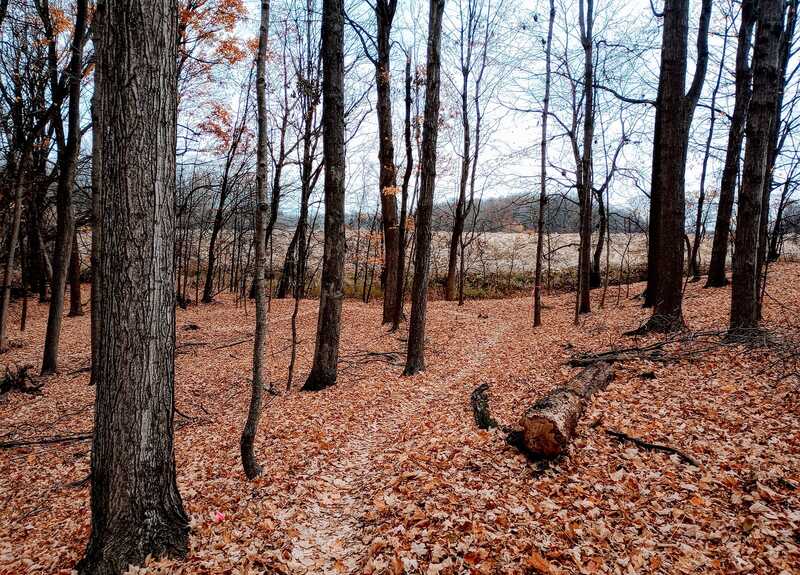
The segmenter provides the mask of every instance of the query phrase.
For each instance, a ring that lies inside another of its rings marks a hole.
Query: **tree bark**
[[[99,283],[98,362],[91,367],[96,384],[95,415],[91,467],[92,532],[84,557],[77,567],[80,574],[116,574],[143,563],[148,556],[184,556],[188,543],[188,519],[177,487],[174,453],[174,371],[175,349],[174,207],[177,83],[177,5],[175,0],[137,0],[132,4],[118,0],[106,0],[97,7],[94,23],[96,59],[100,82],[95,85],[99,123],[92,128],[102,134],[99,210]]]
[[[321,390],[336,383],[340,333],[345,248],[344,209],[345,175],[344,124],[344,80],[343,31],[344,13],[343,0],[323,0],[322,31],[323,73],[323,145],[325,178],[324,183],[325,206],[323,264],[320,292],[320,300],[313,367],[302,389],[309,390]]]
[[[773,124],[776,119],[775,95],[779,88],[781,39],[783,30],[783,15],[781,0],[760,0],[753,60],[753,91],[747,121],[747,135],[741,185],[737,210],[737,225],[733,263],[730,327],[731,333],[744,334],[757,328],[759,319],[758,268],[759,237],[762,218],[766,218],[768,206],[763,205],[764,188],[767,183],[767,163]]]
[[[750,53],[752,46],[752,37],[756,16],[756,0],[742,0],[741,21],[738,33],[735,75],[735,97],[720,187],[718,206],[707,281],[705,287],[724,287],[728,282],[725,271],[730,235],[730,227],[735,195],[735,191],[748,108],[752,93],[751,85],[753,72],[750,62]]]
[[[265,364],[267,356],[268,321],[265,277],[266,259],[265,254],[267,230],[266,218],[268,209],[266,196],[268,147],[267,136],[266,68],[270,7],[270,0],[261,0],[261,8],[259,38],[256,68],[257,118],[258,127],[257,138],[256,204],[255,223],[255,302],[256,308],[251,395],[247,418],[240,440],[240,449],[244,472],[248,479],[253,479],[262,473],[262,469],[255,458],[254,443],[261,414],[262,397],[265,378]],[[274,212],[270,218],[278,216]]]
[[[531,454],[552,458],[564,453],[574,437],[577,424],[584,412],[586,404],[596,392],[604,390],[612,380],[614,373],[608,363],[600,363],[594,366],[583,369],[579,374],[564,386],[558,387],[539,400],[525,412],[521,419],[521,423],[524,445]]]
[[[412,303],[408,342],[407,356],[404,375],[413,375],[425,369],[425,331],[431,246],[431,225],[436,173],[437,143],[440,100],[440,53],[442,22],[445,0],[431,0],[429,14],[429,31],[427,51],[426,100],[425,105],[422,149],[420,158],[421,170],[421,186],[415,220],[416,228],[416,238],[415,270],[412,291]]]

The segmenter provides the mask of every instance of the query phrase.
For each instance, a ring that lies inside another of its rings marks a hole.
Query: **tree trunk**
[[[377,26],[377,59],[375,63],[379,146],[378,152],[380,169],[379,182],[384,243],[383,265],[384,271],[383,323],[391,322],[394,309],[398,276],[397,264],[399,249],[399,233],[397,209],[397,198],[396,167],[394,163],[393,131],[392,124],[390,54],[391,50],[390,36],[397,0],[376,0],[375,7]]]
[[[68,315],[72,317],[83,315],[81,289],[81,275],[80,254],[78,240],[78,233],[77,230],[73,233],[73,238],[70,259],[69,281],[70,285],[69,289],[70,293],[70,309]]]
[[[708,32],[711,10],[711,0],[703,0],[697,43],[697,61],[694,77],[689,92],[684,94],[687,65],[689,14],[689,0],[666,0],[664,11],[664,19],[656,133],[658,137],[653,146],[653,171],[656,176],[651,194],[651,202],[659,198],[659,219],[655,233],[650,236],[657,244],[656,260],[648,259],[648,267],[653,268],[657,280],[653,314],[643,330],[670,331],[683,328],[682,300],[684,260],[685,208],[685,169],[688,147],[689,128],[705,77],[708,58]],[[653,287],[648,280],[648,298]]]
[[[466,62],[462,62],[462,88],[461,99],[462,133],[462,157],[459,187],[459,194],[455,208],[453,227],[449,247],[445,295],[448,301],[454,301],[457,296],[457,273],[458,249],[464,229],[467,215],[466,210],[466,192],[470,170],[471,154],[471,129],[469,120],[468,97],[468,83],[471,66],[471,55],[472,43],[468,44]]]
[[[788,65],[792,47],[797,17],[798,0],[792,0],[785,5],[787,13],[785,26],[782,30],[781,44],[779,55],[779,70],[778,85],[773,95],[773,105],[775,109],[767,155],[767,161],[765,173],[765,181],[762,194],[763,215],[760,220],[757,265],[758,316],[760,320],[762,308],[762,298],[766,282],[767,269],[766,264],[770,197],[773,185],[773,173],[776,160],[781,151],[784,142],[789,132],[781,129],[782,121],[783,101],[787,80]]]
[[[75,182],[81,139],[80,112],[80,96],[83,60],[83,47],[88,7],[87,0],[78,0],[75,25],[70,51],[71,55],[67,71],[69,97],[67,119],[68,138],[59,158],[59,176],[56,193],[57,217],[54,257],[53,282],[51,288],[51,297],[43,353],[41,374],[54,374],[58,368],[58,352],[62,321],[66,285],[75,231],[74,213],[72,202],[72,193]]]
[[[549,7],[548,31],[545,56],[545,90],[541,120],[542,128],[541,136],[539,209],[537,227],[537,242],[534,284],[534,317],[533,324],[535,328],[541,325],[541,311],[542,307],[541,296],[542,288],[541,284],[542,278],[543,250],[545,214],[547,203],[546,185],[547,171],[547,122],[549,110],[551,74],[551,56],[554,20],[556,15],[554,0],[550,0]]]
[[[343,31],[344,13],[343,0],[323,0],[322,30],[323,72],[323,146],[325,179],[324,183],[325,209],[323,264],[320,292],[320,300],[313,367],[302,389],[309,390],[320,390],[336,383],[339,346],[345,248],[344,209],[345,177],[344,124],[344,80]]]
[[[747,135],[741,185],[737,210],[737,224],[733,265],[730,328],[732,333],[743,334],[758,327],[759,314],[758,305],[758,259],[761,218],[767,217],[767,206],[762,205],[764,188],[767,183],[767,159],[773,123],[776,119],[775,95],[779,88],[781,35],[782,31],[782,2],[778,0],[760,0],[753,60],[753,91],[747,121]]]
[[[415,270],[412,291],[412,303],[408,342],[407,356],[404,375],[413,375],[425,369],[425,330],[431,246],[431,225],[436,173],[438,123],[440,103],[440,53],[442,22],[445,0],[431,0],[429,14],[429,31],[427,51],[427,76],[422,149],[420,158],[421,170],[421,186],[415,219],[416,229],[416,238]]]
[[[19,235],[22,213],[22,205],[24,197],[26,157],[22,157],[15,167],[16,171],[10,171],[14,175],[15,205],[12,217],[11,230],[8,241],[6,259],[4,263],[2,291],[0,298],[0,353],[7,351],[7,333],[8,315],[10,306],[11,286],[14,261]]]
[[[92,366],[96,395],[91,470],[92,529],[86,553],[77,568],[80,574],[117,574],[152,557],[185,555],[188,543],[188,519],[177,487],[174,453],[174,376],[175,342],[174,213],[177,85],[177,47],[176,42],[177,6],[175,0],[137,0],[134,6],[117,0],[105,0],[95,12],[95,46],[99,81],[96,85],[99,123],[92,128],[102,134],[99,212],[100,265],[99,282],[98,362]]]
[[[599,189],[595,195],[598,203],[598,213],[599,217],[598,228],[598,237],[592,257],[592,261],[589,284],[592,289],[598,288],[602,286],[601,263],[602,256],[608,225],[608,217],[602,189]]]
[[[524,445],[530,453],[547,458],[553,458],[564,453],[574,437],[577,424],[584,412],[586,404],[596,392],[604,390],[613,378],[614,374],[609,364],[601,362],[591,367],[585,368],[574,378],[564,386],[558,387],[539,400],[525,412],[521,419],[521,423]]]
[[[593,21],[594,19],[593,0],[586,0],[586,10],[584,18],[584,0],[579,1],[579,21],[581,33],[581,40],[584,52],[584,111],[583,146],[580,165],[581,177],[581,184],[578,189],[580,208],[580,231],[577,302],[577,313],[582,314],[591,312],[590,287],[591,252],[592,216],[593,176],[594,103]]]
[[[256,205],[255,222],[255,294],[256,316],[253,355],[251,398],[246,422],[240,440],[240,448],[244,472],[248,479],[253,479],[261,474],[262,469],[255,458],[254,443],[261,414],[262,396],[265,378],[265,364],[267,357],[268,322],[265,279],[266,260],[265,255],[267,228],[266,218],[268,206],[266,196],[268,148],[267,133],[266,70],[270,4],[269,0],[261,0],[261,8],[259,38],[256,67],[257,119],[258,126],[257,139]],[[274,210],[270,215],[272,222],[277,215]]]
[[[722,174],[712,249],[707,281],[705,287],[724,287],[728,282],[725,271],[730,235],[730,226],[735,195],[735,191],[748,108],[752,94],[751,85],[753,71],[749,61],[752,44],[752,37],[756,16],[756,0],[742,0],[741,21],[738,33],[735,75],[735,95],[734,108],[729,131],[725,160]]]
[[[711,103],[710,121],[705,146],[700,179],[693,240],[689,249],[689,273],[695,282],[700,280],[699,250],[705,231],[705,218],[704,214],[707,172],[717,115],[716,107],[717,97],[723,74],[728,42],[727,29],[724,36],[717,78],[712,92]]]
[[[219,204],[215,213],[215,217],[213,222],[211,235],[209,240],[208,253],[206,265],[206,276],[203,290],[202,303],[213,303],[214,295],[214,274],[216,267],[216,246],[219,234],[222,228],[224,221],[224,208],[227,200],[228,190],[228,174],[230,158],[229,158],[225,168],[220,191]]]
[[[405,111],[404,136],[406,159],[401,195],[401,207],[399,227],[396,291],[395,295],[392,322],[392,331],[397,330],[403,318],[404,288],[405,280],[404,271],[405,267],[407,223],[408,213],[408,197],[409,185],[413,169],[413,152],[411,132],[412,83],[411,68],[411,57],[407,54],[405,69]]]

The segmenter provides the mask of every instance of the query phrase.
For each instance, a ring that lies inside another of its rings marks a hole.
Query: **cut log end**
[[[605,388],[614,376],[609,364],[601,363],[583,370],[565,386],[557,388],[538,401],[526,411],[521,420],[524,443],[530,453],[546,458],[554,458],[564,453],[573,439],[578,422],[584,411],[586,403],[594,393]]]

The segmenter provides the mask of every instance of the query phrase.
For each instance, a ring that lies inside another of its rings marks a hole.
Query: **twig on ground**
[[[676,455],[687,463],[699,468],[701,467],[700,463],[693,457],[678,449],[667,445],[652,443],[646,441],[640,438],[634,437],[622,432],[610,429],[605,429],[606,433],[611,436],[622,442],[630,442],[643,449],[658,451]]]

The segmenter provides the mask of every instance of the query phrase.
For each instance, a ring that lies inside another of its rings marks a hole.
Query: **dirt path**
[[[461,403],[464,399],[455,389],[471,378],[481,368],[484,358],[502,342],[504,336],[515,326],[511,322],[490,328],[491,336],[477,347],[462,351],[459,361],[461,368],[454,374],[443,377],[436,374],[424,374],[413,379],[404,380],[400,389],[390,395],[387,402],[373,403],[363,417],[364,425],[357,429],[350,429],[350,439],[337,450],[336,457],[320,460],[321,466],[309,470],[316,474],[318,490],[299,514],[306,518],[296,529],[296,536],[292,542],[290,567],[300,572],[330,574],[357,573],[362,571],[367,560],[372,539],[369,516],[375,514],[377,509],[395,504],[391,495],[384,495],[391,483],[382,470],[392,447],[402,442],[413,430],[428,429],[440,413],[429,407],[455,401]],[[447,311],[456,316],[463,312]]]

